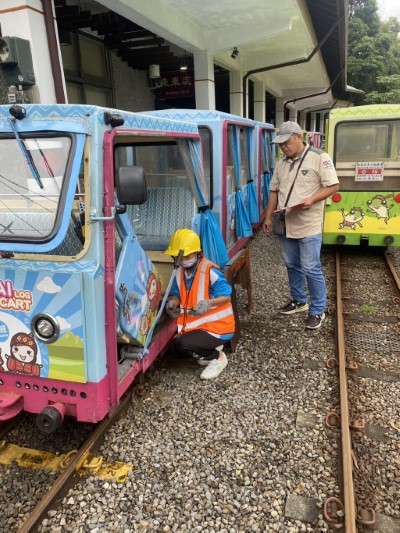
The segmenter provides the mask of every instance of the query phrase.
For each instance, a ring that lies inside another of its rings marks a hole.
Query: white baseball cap
[[[290,138],[292,134],[301,134],[302,130],[298,123],[290,121],[288,121],[281,124],[278,130],[276,138],[271,142],[280,144],[286,142]]]

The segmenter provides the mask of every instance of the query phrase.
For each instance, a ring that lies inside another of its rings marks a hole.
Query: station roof
[[[239,71],[253,79],[263,80],[267,91],[277,97],[281,97],[299,110],[331,105],[336,98],[342,98],[346,88],[346,75],[348,0],[146,0],[96,0],[102,5],[190,53],[207,52],[212,55],[215,64],[232,71]],[[236,58],[230,57],[235,46],[239,53]],[[320,95],[305,99],[306,95]]]

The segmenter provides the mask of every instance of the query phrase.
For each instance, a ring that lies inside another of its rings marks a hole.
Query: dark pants
[[[196,359],[202,358],[209,360],[216,359],[219,357],[219,353],[215,348],[222,345],[223,341],[202,330],[194,330],[175,337],[169,347],[169,354],[184,358],[185,357],[192,357]]]

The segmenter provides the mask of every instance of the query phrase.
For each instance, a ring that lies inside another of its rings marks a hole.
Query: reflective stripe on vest
[[[235,324],[233,310],[231,302],[210,309],[207,313],[199,317],[193,316],[182,310],[177,322],[179,332],[200,329],[214,334],[218,336],[235,333]],[[184,276],[184,268],[178,267],[176,274],[176,279],[179,287],[181,306],[188,308],[196,306],[198,302],[205,299],[211,302],[209,293],[210,277],[210,269],[213,267],[218,269],[218,267],[205,258],[202,258],[195,273],[191,287],[189,291],[186,288]]]

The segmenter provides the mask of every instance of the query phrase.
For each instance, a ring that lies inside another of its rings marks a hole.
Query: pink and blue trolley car
[[[47,432],[54,431],[67,415],[81,421],[98,422],[113,410],[138,375],[145,372],[166,347],[175,333],[177,325],[162,313],[173,265],[163,253],[170,235],[180,227],[196,227],[211,260],[224,268],[229,260],[219,227],[210,209],[202,162],[201,138],[196,123],[105,109],[93,106],[57,105],[0,106],[0,420],[7,420],[24,411],[36,414],[39,428]]]

